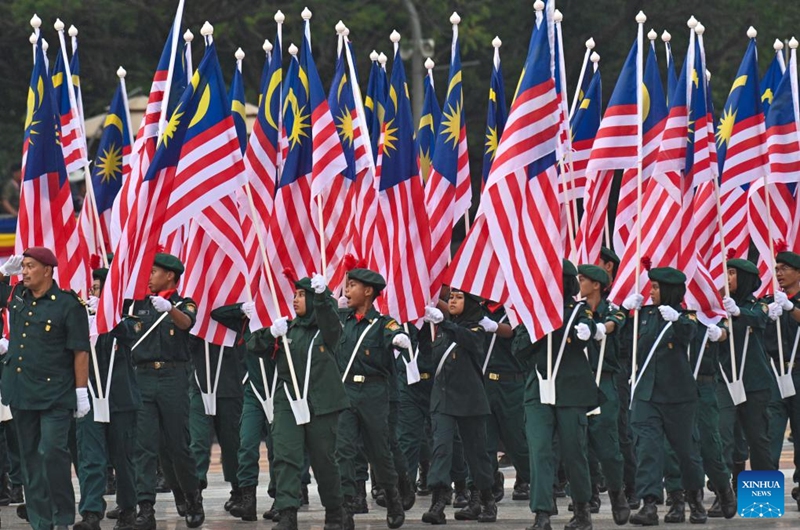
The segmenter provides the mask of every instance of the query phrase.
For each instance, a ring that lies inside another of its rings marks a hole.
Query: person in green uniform
[[[600,464],[608,491],[613,517],[616,524],[621,525],[626,524],[630,515],[630,508],[623,487],[624,460],[619,447],[618,434],[618,417],[620,406],[615,376],[621,369],[618,358],[620,332],[626,320],[625,312],[610,305],[603,294],[610,283],[609,275],[601,266],[584,264],[578,267],[578,278],[581,296],[592,313],[592,318],[598,327],[604,327],[604,341],[591,341],[588,348],[590,365],[595,371],[595,382],[597,379],[596,370],[601,370],[599,386],[605,400],[600,409],[599,414],[593,414],[588,417],[588,439],[590,449]],[[593,477],[593,496],[599,487]],[[601,351],[603,355],[602,366],[599,366]]]
[[[706,326],[698,322],[698,331],[690,348],[690,365],[694,373],[699,395],[699,404],[696,418],[695,437],[699,445],[704,471],[709,478],[716,494],[715,503],[725,518],[732,518],[737,511],[736,497],[731,486],[731,474],[723,456],[721,439],[719,429],[719,409],[717,399],[717,379],[719,372],[719,345],[728,340],[726,323],[723,319],[718,325]],[[665,462],[664,484],[667,492],[673,499],[669,511],[665,517],[665,522],[685,522],[685,505],[678,457],[667,443]],[[746,260],[728,260],[729,267],[738,267],[749,268],[750,262],[743,264],[737,262]]]
[[[148,285],[152,295],[146,299],[135,301],[130,315],[125,317],[112,333],[124,345],[130,347],[135,368],[136,380],[141,392],[142,404],[137,415],[136,454],[136,485],[139,510],[135,525],[136,530],[154,530],[156,526],[154,507],[156,496],[156,468],[160,442],[169,456],[177,484],[173,484],[177,506],[181,498],[186,500],[185,520],[188,527],[195,528],[201,525],[205,519],[196,464],[189,447],[190,442],[188,426],[189,399],[188,388],[189,384],[187,363],[191,361],[188,347],[189,331],[195,322],[197,309],[195,302],[178,294],[176,288],[184,267],[177,257],[164,253],[156,253]]]
[[[110,423],[95,422],[94,411],[77,420],[78,473],[81,495],[79,510],[83,520],[75,525],[75,530],[99,530],[106,506],[104,498],[109,463],[116,469],[116,498],[119,514],[114,529],[119,530],[133,530],[136,513],[136,491],[133,459],[137,409],[141,406],[141,397],[136,383],[129,350],[120,346],[110,333],[98,336],[95,348],[103,393],[109,398]],[[94,312],[108,272],[104,267],[93,271],[92,295],[89,299],[89,306]],[[96,393],[98,386],[93,367],[89,372],[91,385]],[[106,377],[111,367],[112,352],[114,361],[108,390]]]
[[[574,518],[564,527],[568,530],[586,530],[592,527],[589,503],[591,496],[591,483],[588,462],[588,419],[586,413],[599,405],[600,394],[585,349],[593,338],[602,339],[604,327],[595,325],[590,309],[582,302],[576,302],[574,298],[579,292],[576,267],[565,258],[563,267],[564,325],[533,344],[529,332],[524,325],[516,327],[513,348],[514,355],[527,367],[528,373],[524,398],[525,408],[525,425],[532,477],[530,507],[535,516],[531,530],[545,530],[550,528],[550,517],[554,512],[553,483],[557,462],[554,450],[554,436],[558,434],[558,442],[563,464],[569,478],[574,510]],[[539,378],[547,378],[549,367],[552,371],[555,387],[555,404],[542,403]],[[548,367],[548,342],[552,348],[552,365]]]
[[[777,254],[775,273],[779,285],[782,290],[775,293],[770,309],[773,316],[781,327],[783,347],[785,373],[790,373],[796,390],[800,391],[800,359],[796,359],[790,367],[791,358],[800,333],[800,259],[800,255],[792,252],[785,251]],[[793,440],[793,461],[794,465],[793,482],[798,485],[792,490],[792,496],[800,510],[800,450],[800,397],[796,392],[794,396],[782,399],[776,385],[774,386],[769,408],[770,422],[769,433],[771,449],[771,458],[774,463],[779,462],[788,421],[794,435]],[[772,360],[776,372],[780,373],[780,360],[776,324],[770,322],[765,332],[768,353]],[[751,446],[751,468],[753,451]]]
[[[336,353],[338,365],[351,406],[339,414],[336,457],[341,475],[343,493],[348,507],[356,491],[354,462],[361,442],[375,474],[378,485],[384,489],[387,503],[387,523],[390,528],[399,528],[404,523],[405,517],[398,486],[398,477],[389,447],[388,419],[389,411],[389,386],[392,382],[394,347],[406,352],[411,346],[411,341],[394,319],[380,314],[374,307],[374,301],[387,284],[380,274],[365,268],[354,268],[348,272],[345,294],[349,307],[338,310],[343,329]]]
[[[433,436],[431,466],[428,477],[428,483],[432,490],[432,505],[422,517],[424,523],[445,524],[445,498],[450,485],[454,437],[457,428],[461,436],[472,484],[469,504],[454,515],[457,520],[475,520],[486,523],[496,521],[497,508],[492,490],[493,481],[492,464],[487,450],[486,421],[490,408],[483,386],[482,366],[485,356],[483,352],[484,332],[479,323],[484,315],[480,300],[466,292],[451,289],[448,306],[449,319],[445,321],[443,311],[434,307],[427,307],[424,320],[436,325],[436,337],[431,341],[430,333],[419,334],[420,350],[430,349],[431,361],[436,364],[430,407]]]
[[[337,304],[327,287],[325,278],[317,273],[313,278],[293,281],[296,289],[293,304],[296,317],[288,323],[285,318],[277,319],[272,326],[253,333],[248,342],[250,350],[275,352],[277,359],[278,387],[275,394],[275,415],[272,427],[277,494],[276,507],[280,513],[280,522],[275,528],[281,530],[297,530],[297,511],[301,504],[300,492],[305,450],[307,449],[319,488],[320,497],[325,510],[324,530],[353,529],[352,515],[347,515],[344,509],[340,475],[335,456],[339,415],[349,404],[336,361],[336,350],[339,346],[342,328],[338,318]],[[308,404],[308,417],[293,411],[303,400]],[[290,348],[291,360],[283,349],[281,338],[285,336]],[[296,378],[297,386],[293,385],[292,372]]]
[[[767,412],[772,387],[776,384],[769,367],[764,345],[765,333],[770,328],[769,309],[767,304],[756,299],[753,294],[761,283],[758,270],[753,263],[742,259],[729,259],[728,263],[727,276],[731,296],[723,299],[725,310],[730,315],[738,377],[742,379],[747,400],[736,406],[737,420],[743,430],[750,449],[750,467],[754,470],[777,470],[777,461],[771,457],[769,447],[769,418]],[[730,343],[720,343],[720,360],[725,380],[732,381],[732,374]]]
[[[243,399],[242,380],[244,373],[243,365],[244,345],[227,347],[209,343],[193,335],[188,338],[193,367],[189,390],[190,400],[189,424],[191,440],[190,447],[197,465],[197,476],[203,489],[208,485],[207,476],[210,463],[212,438],[215,434],[220,446],[223,475],[224,480],[231,485],[230,497],[224,504],[224,508],[227,512],[242,499],[236,474],[238,469],[237,453],[240,445],[239,424],[242,413]],[[213,415],[208,415],[203,400],[204,389],[207,393],[214,391],[216,411]],[[208,364],[206,364],[206,348],[208,348]],[[210,380],[211,387],[206,387]]]
[[[697,331],[697,320],[694,313],[682,310],[681,305],[686,290],[684,273],[669,266],[650,269],[648,275],[651,282],[650,296],[653,304],[641,308],[641,294],[633,294],[623,304],[625,308],[640,310],[637,349],[632,381],[630,418],[637,460],[636,483],[639,497],[645,500],[642,508],[630,517],[630,523],[647,526],[658,524],[657,503],[662,496],[664,442],[665,436],[678,457],[683,484],[686,489],[686,501],[690,507],[692,523],[705,523],[706,514],[702,501],[704,475],[699,449],[692,439],[698,400],[698,394],[688,356],[688,349]]]
[[[6,349],[2,377],[2,400],[11,410],[15,422],[27,501],[27,517],[34,530],[46,530],[66,528],[74,523],[75,515],[74,493],[71,480],[71,458],[68,441],[72,417],[83,418],[91,409],[87,390],[89,358],[89,326],[86,308],[74,292],[60,289],[54,279],[54,270],[59,263],[52,251],[43,247],[31,247],[20,256],[13,256],[0,267],[0,279],[21,274],[23,280],[12,287],[4,282],[0,283],[0,306],[8,309],[8,339],[0,339],[0,350]]]

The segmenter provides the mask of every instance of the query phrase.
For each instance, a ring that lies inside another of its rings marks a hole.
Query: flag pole
[[[573,100],[569,112],[569,120],[573,117],[577,107],[578,100],[588,64],[593,50],[596,46],[594,39],[590,37],[585,43],[586,49],[581,68],[575,93],[574,92]]]
[[[42,22],[41,18],[35,13],[30,20],[30,24],[34,30],[30,36],[29,41],[32,45],[33,59],[33,63],[35,63],[36,55],[36,48]]]
[[[192,51],[191,45],[193,41],[194,36],[190,29],[188,29],[184,32],[183,37],[185,43],[184,48],[184,55],[186,62],[186,68],[187,80],[190,81],[193,74]]]
[[[643,162],[643,124],[642,120],[643,100],[643,26],[647,19],[646,15],[641,10],[636,16],[636,21],[638,25],[637,44],[637,69],[636,73],[637,115],[637,207],[636,230],[635,281],[635,294],[641,294],[641,241],[643,186],[642,180]],[[631,404],[633,401],[637,370],[638,329],[639,323],[639,308],[634,310],[633,335],[631,392]]]
[[[160,141],[167,123],[167,113],[169,105],[169,101],[173,76],[175,67],[175,56],[178,44],[178,34],[181,26],[184,3],[185,0],[179,0],[179,4],[176,11],[176,15],[173,22],[173,26],[170,31],[171,46],[171,50],[166,83],[164,89],[158,129],[158,140]]]

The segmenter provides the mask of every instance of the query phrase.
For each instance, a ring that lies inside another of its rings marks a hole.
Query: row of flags
[[[613,247],[623,258],[610,298],[617,303],[636,290],[646,292],[646,264],[681,267],[690,279],[686,303],[708,323],[723,317],[720,295],[726,255],[746,256],[751,240],[759,251],[763,290],[770,291],[773,251],[779,241],[799,245],[796,188],[800,166],[795,48],[787,68],[779,51],[763,79],[759,79],[754,31],[717,127],[714,122],[701,24],[692,24],[685,63],[678,76],[667,37],[667,92],[661,81],[653,31],[644,38],[644,18],[604,112],[599,56],[585,63],[573,110],[568,108],[560,17],[552,2],[538,3],[527,56],[508,114],[497,38],[488,98],[480,206],[460,250],[451,258],[452,230],[471,208],[472,196],[464,114],[458,15],[454,13],[450,68],[444,105],[438,106],[429,61],[422,118],[414,124],[397,33],[393,32],[394,56],[389,74],[386,57],[373,53],[366,93],[362,96],[348,29],[340,23],[334,80],[326,94],[311,54],[311,12],[305,9],[301,46],[289,45],[289,68],[283,70],[282,13],[276,13],[277,35],[265,44],[266,57],[259,88],[258,114],[249,138],[245,126],[241,52],[229,91],[225,87],[209,23],[202,30],[206,52],[194,71],[190,47],[180,45],[183,5],[181,0],[154,77],[142,126],[133,139],[122,73],[92,166],[87,161],[75,35],[70,62],[64,46],[50,71],[38,31],[25,132],[23,181],[17,246],[47,245],[58,250],[60,284],[85,294],[90,256],[115,252],[96,319],[98,333],[110,331],[122,317],[123,300],[146,296],[150,265],[159,248],[179,255],[187,265],[181,289],[201,307],[193,333],[214,343],[230,345],[235,336],[210,318],[211,308],[251,300],[257,304],[254,330],[291,311],[292,278],[324,272],[333,291],[341,290],[350,256],[385,275],[389,287],[378,300],[381,310],[404,322],[416,322],[447,284],[505,305],[537,340],[562,324],[561,257],[588,264],[598,261],[601,245]],[[72,214],[66,173],[86,170],[92,191],[77,222]],[[608,227],[611,187],[616,171],[622,174],[613,235]],[[579,217],[576,202],[583,199],[583,215]]]

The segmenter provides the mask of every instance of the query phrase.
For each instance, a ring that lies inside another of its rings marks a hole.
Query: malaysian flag
[[[425,306],[430,300],[429,260],[430,250],[430,230],[426,209],[419,207],[424,204],[424,191],[414,141],[414,127],[405,73],[400,53],[399,35],[392,33],[396,39],[389,96],[386,100],[385,116],[379,144],[377,171],[378,187],[378,201],[373,258],[375,267],[387,279],[387,288],[378,301],[382,313],[392,315],[401,322],[415,321],[423,316]]]
[[[28,92],[28,105],[25,123],[25,163],[23,168],[19,211],[15,242],[15,254],[20,254],[29,247],[44,246],[53,250],[60,264],[54,271],[55,278],[62,288],[74,290],[80,294],[86,295],[89,278],[88,253],[78,234],[61,141],[60,117],[51,79],[47,73],[40,35],[35,51],[36,55]]]
[[[78,108],[73,85],[71,81],[72,77],[67,71],[65,59],[66,51],[62,49],[58,54],[52,76],[52,80],[61,121],[61,142],[67,173],[82,171],[87,163],[87,152],[82,123],[82,117]]]
[[[534,27],[528,54],[515,98],[482,197],[475,223],[451,265],[451,286],[512,306],[534,342],[562,325],[562,253],[560,211],[555,171],[559,108],[551,66],[552,57],[547,26],[552,22],[548,20]]]
[[[665,40],[665,47],[667,70],[667,105],[671,105],[672,98],[678,84],[678,77],[670,40]],[[653,50],[654,46],[652,46]]]
[[[427,181],[431,170],[431,165],[435,151],[436,136],[441,120],[441,109],[436,96],[433,75],[433,65],[431,62],[426,77],[423,106],[416,138],[417,148],[419,158],[420,170],[423,181]]]
[[[463,110],[462,73],[457,24],[453,24],[453,35],[449,81],[447,94],[443,108],[443,113],[437,134],[430,175],[425,187],[425,204],[429,219],[430,233],[430,284],[431,299],[437,299],[442,285],[444,274],[451,257],[450,252],[453,226],[468,212],[471,205],[472,194],[465,117]]]
[[[365,111],[365,119],[370,137],[371,141],[372,152],[375,160],[377,163],[379,141],[383,128],[387,105],[387,101],[389,90],[389,84],[383,60],[379,61],[378,58],[383,57],[374,52],[371,56],[372,61],[364,103]]]
[[[775,44],[775,54],[760,84],[761,88],[761,101],[763,110],[765,117],[768,116],[769,110],[776,94],[777,88],[786,70],[783,55],[783,43],[778,39]]]
[[[242,59],[237,56],[242,49],[237,50],[236,64],[228,96],[234,121],[243,154],[247,146],[246,117],[246,109],[244,84],[242,76]]]
[[[493,64],[488,97],[487,121],[482,171],[482,189],[487,181],[491,166],[496,154],[498,145],[506,124],[508,112],[505,95],[505,89],[501,65],[499,49],[501,44],[500,39],[496,37],[493,42],[494,50]]]
[[[160,236],[180,229],[191,219],[195,218],[207,207],[234,193],[244,182],[240,147],[228,102],[224,83],[214,44],[209,35],[204,56],[193,76],[191,85],[185,91],[170,118],[148,171],[142,180],[135,207],[128,217],[122,237],[115,253],[99,306],[97,322],[99,334],[109,332],[120,319],[123,298],[142,298],[146,293],[147,280]]]

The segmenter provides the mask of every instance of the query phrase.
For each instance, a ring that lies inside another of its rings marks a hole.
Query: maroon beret
[[[53,252],[49,249],[44,247],[31,247],[23,252],[23,256],[31,258],[47,266],[57,267],[58,263],[57,259]]]

